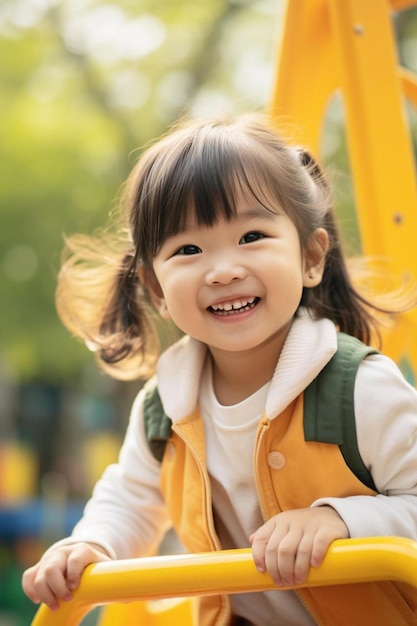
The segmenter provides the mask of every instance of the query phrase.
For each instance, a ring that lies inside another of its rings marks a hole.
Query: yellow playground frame
[[[43,605],[37,613],[31,626],[79,626],[83,617],[96,605],[108,605],[99,622],[100,626],[194,626],[192,597],[210,594],[248,592],[273,589],[275,585],[267,573],[260,574],[253,563],[250,549],[242,549],[200,554],[173,556],[160,556],[127,560],[101,562],[88,567],[71,602],[63,603],[55,613]],[[417,543],[407,538],[383,538],[339,540],[332,544],[320,568],[312,568],[305,586],[316,586],[387,580],[405,582],[417,587]],[[157,601],[161,598],[167,599],[174,598],[174,602],[167,600]]]
[[[270,109],[272,119],[284,119],[297,129],[297,141],[319,156],[321,132],[327,104],[335,91],[341,92],[345,108],[347,140],[363,253],[384,258],[388,269],[400,277],[413,276],[417,268],[414,235],[417,231],[417,185],[411,136],[404,110],[405,98],[417,106],[417,77],[398,65],[396,43],[392,26],[392,13],[417,5],[417,0],[287,0],[286,10]],[[160,625],[193,626],[193,596],[251,591],[274,588],[269,574],[259,574],[253,563],[249,549],[195,555],[165,556],[98,563],[88,567],[71,603],[63,603],[55,613],[41,605],[31,626],[77,626],[95,606],[106,605],[99,619],[100,626]],[[417,542],[401,538],[378,538],[334,541],[321,567],[310,571],[306,586],[382,580],[402,581],[417,587]],[[417,373],[417,310],[402,316],[395,328],[384,336],[384,351],[397,361],[405,358]]]
[[[417,232],[417,188],[414,156],[410,132],[404,109],[405,98],[417,107],[417,78],[414,73],[399,66],[392,22],[393,13],[416,5],[417,0],[287,0],[287,8],[270,110],[273,118],[288,120],[297,130],[299,143],[310,148],[313,154],[320,155],[320,140],[326,108],[331,96],[337,91],[341,92],[345,112],[347,141],[363,254],[384,259],[387,271],[399,277],[412,277],[417,264],[413,234]],[[416,310],[401,317],[400,321],[384,338],[384,351],[397,361],[407,359],[413,371],[417,371]]]

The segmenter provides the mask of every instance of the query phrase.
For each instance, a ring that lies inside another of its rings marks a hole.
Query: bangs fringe
[[[282,207],[291,185],[286,181],[283,193],[273,181],[277,179],[274,153],[287,150],[287,175],[278,179],[288,178],[288,174],[296,178],[298,168],[290,149],[284,147],[280,140],[269,146],[264,146],[246,133],[244,128],[231,128],[220,124],[178,132],[164,140],[165,145],[160,145],[142,158],[138,165],[138,171],[132,184],[136,188],[129,206],[134,240],[139,252],[139,259],[149,266],[160,247],[168,238],[181,232],[190,218],[194,219],[197,225],[209,227],[220,219],[231,220],[236,214],[236,205],[239,197],[251,198],[269,210],[276,208],[277,203]]]

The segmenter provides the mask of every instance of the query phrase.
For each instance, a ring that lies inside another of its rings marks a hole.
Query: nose
[[[216,262],[212,264],[210,268],[207,270],[205,280],[207,285],[228,284],[233,281],[242,280],[247,276],[247,271],[244,266],[240,264],[235,260],[222,255]]]

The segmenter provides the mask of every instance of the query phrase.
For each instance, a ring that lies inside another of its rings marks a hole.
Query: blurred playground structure
[[[386,269],[384,281],[391,275],[406,279],[417,274],[414,235],[417,231],[417,193],[415,160],[410,129],[405,113],[405,99],[417,107],[417,79],[415,74],[399,66],[397,48],[392,25],[393,13],[416,5],[415,0],[374,0],[368,3],[357,0],[289,0],[271,107],[272,117],[289,119],[299,131],[298,142],[310,148],[313,154],[319,155],[324,116],[330,98],[337,89],[342,95],[345,113],[347,143],[363,254],[383,261]],[[384,337],[383,350],[411,374],[417,364],[417,344],[416,337],[417,309],[400,319]],[[387,288],[386,281],[380,288]]]
[[[394,13],[417,5],[417,0],[287,0],[286,9],[269,111],[275,121],[283,120],[296,130],[295,140],[320,157],[322,129],[328,104],[335,93],[341,94],[345,113],[346,135],[362,251],[367,256],[383,259],[387,277],[391,274],[400,278],[415,277],[417,260],[414,241],[417,230],[417,184],[412,140],[405,108],[405,100],[417,107],[417,77],[398,65],[398,56],[392,21]],[[54,615],[42,606],[35,618],[34,626],[75,626],[95,604],[139,599],[143,601],[124,605],[111,605],[102,612],[100,626],[140,623],[150,626],[164,624],[192,625],[192,601],[171,600],[157,605],[145,598],[195,595],[196,591],[186,592],[190,581],[196,580],[201,586],[198,591],[205,594],[204,585],[214,584],[214,590],[232,591],[228,586],[238,579],[244,589],[267,587],[271,581],[255,572],[248,550],[209,559],[183,556],[179,561],[161,560],[161,568],[176,567],[175,576],[168,568],[170,585],[178,578],[178,588],[158,586],[163,577],[162,569],[153,570],[154,562],[135,562],[103,564],[91,568],[73,602],[64,606]],[[33,501],[37,459],[29,448],[9,444],[0,450],[0,528],[8,541],[20,536],[26,538],[18,549],[28,560],[39,548],[35,540],[42,539],[42,526],[52,515],[61,516],[60,530],[64,535],[80,513],[80,507],[65,501],[58,485],[52,480],[44,505]],[[372,542],[335,542],[322,570],[311,573],[310,584],[329,584],[342,574],[353,581],[360,575],[390,577],[416,585],[417,546],[413,542],[390,539]],[[417,365],[417,309],[402,316],[384,335],[384,351],[400,364],[412,383]],[[90,449],[91,479],[115,454],[116,442],[98,438]],[[152,582],[145,593],[142,586],[147,580]],[[371,564],[363,575],[365,563]]]

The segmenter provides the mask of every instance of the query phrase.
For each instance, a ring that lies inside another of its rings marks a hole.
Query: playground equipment
[[[7,504],[12,504],[22,499],[30,497],[34,493],[36,480],[37,470],[35,458],[33,453],[29,448],[12,441],[0,444],[0,500]]]
[[[276,588],[268,573],[260,574],[254,565],[250,549],[243,549],[191,555],[162,556],[120,561],[103,562],[89,566],[84,573],[82,581],[71,602],[63,603],[58,611],[54,612],[42,605],[31,626],[78,626],[81,620],[95,605],[126,602],[140,599],[181,598],[178,602],[159,606],[149,602],[147,607],[142,603],[133,602],[129,605],[116,605],[116,610],[100,621],[100,626],[143,624],[147,626],[156,626],[164,624],[172,626],[193,626],[191,601],[184,598],[193,596],[266,590]],[[330,548],[323,563],[319,568],[311,570],[305,586],[313,586],[387,580],[401,581],[417,587],[417,542],[401,538],[371,538],[373,539],[341,540],[335,541]]]
[[[398,66],[396,45],[392,25],[392,13],[416,5],[417,0],[288,0],[270,110],[272,117],[290,122],[298,130],[297,141],[320,156],[320,137],[327,104],[336,90],[342,94],[346,115],[346,132],[363,253],[384,258],[389,271],[404,278],[416,271],[414,235],[417,231],[417,187],[411,137],[404,111],[405,97],[417,106],[417,79],[412,73]],[[95,605],[108,604],[100,620],[100,626],[142,624],[147,625],[193,626],[192,596],[271,589],[274,585],[268,575],[257,572],[248,549],[207,554],[159,557],[101,563],[90,566],[84,574],[81,585],[70,603],[63,603],[56,613],[41,606],[31,626],[76,626]],[[310,571],[306,586],[382,580],[403,581],[417,587],[417,542],[399,538],[374,538],[376,539],[336,541],[332,544],[321,567]],[[417,310],[403,316],[392,331],[384,335],[384,351],[397,361],[406,359],[412,370],[417,371]],[[166,603],[159,598],[177,598]]]
[[[360,0],[288,0],[285,20],[270,110],[272,117],[291,123],[297,130],[297,141],[311,150],[313,154],[320,155],[320,143],[327,104],[337,91],[342,95],[346,122],[346,136],[363,253],[367,256],[383,258],[387,272],[402,278],[417,274],[414,235],[417,231],[417,185],[411,135],[404,108],[405,98],[417,107],[417,76],[398,65],[397,48],[392,24],[393,13],[416,5],[416,0],[374,0],[367,2]],[[399,321],[384,337],[384,351],[396,361],[407,360],[411,370],[417,371],[416,310],[400,317]]]

